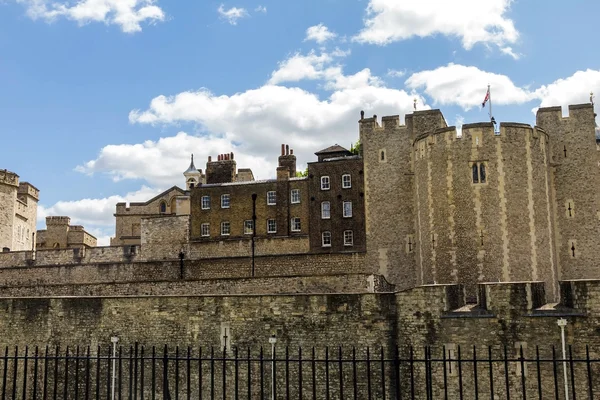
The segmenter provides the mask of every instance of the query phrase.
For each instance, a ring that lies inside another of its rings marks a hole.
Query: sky
[[[174,185],[185,187],[183,175],[194,153],[196,166],[204,170],[208,155],[234,152],[238,168],[251,168],[258,179],[273,178],[281,143],[289,144],[297,156],[299,169],[316,159],[315,152],[336,143],[348,148],[357,141],[360,110],[368,116],[403,115],[413,112],[415,98],[417,110],[440,108],[450,126],[488,120],[488,110],[480,107],[490,84],[494,116],[497,121],[535,123],[535,110],[541,106],[564,106],[590,102],[590,92],[600,93],[600,57],[597,28],[598,0],[549,1],[505,0],[235,0],[229,1],[153,0],[0,0],[0,169],[8,169],[40,189],[38,228],[44,228],[46,215],[69,215],[73,224],[82,224],[106,246],[114,232],[116,202],[144,201]]]

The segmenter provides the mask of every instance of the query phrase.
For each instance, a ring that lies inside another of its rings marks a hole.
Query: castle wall
[[[417,284],[414,253],[415,231],[413,212],[413,179],[411,165],[411,155],[412,141],[408,127],[399,125],[399,117],[384,117],[381,128],[374,118],[360,120],[360,138],[364,168],[365,198],[364,196],[366,242],[367,254],[365,270],[384,275],[388,280],[402,288],[412,287]]]
[[[417,139],[414,149],[415,161],[415,201],[417,228],[420,239],[417,246],[417,268],[424,284],[461,282],[467,285],[472,295],[476,282],[539,280],[547,281],[553,298],[557,296],[557,265],[554,252],[554,234],[552,218],[549,148],[546,132],[521,124],[502,124],[499,135],[495,135],[491,123],[465,125],[460,139],[453,128],[445,128]],[[473,165],[485,167],[485,183],[478,168],[475,173],[479,182],[474,182]]]
[[[0,297],[39,297],[72,296],[84,297],[91,296],[160,296],[169,295],[174,296],[220,294],[234,295],[249,294],[285,294],[300,293],[304,294],[315,293],[361,293],[390,291],[391,287],[382,277],[362,274],[346,274],[342,275],[293,276],[250,278],[207,279],[199,280],[182,280],[162,281],[150,280],[129,282],[46,284],[39,284],[27,286],[10,286],[0,287]]]
[[[598,168],[599,157],[595,139],[595,116],[592,104],[569,106],[569,116],[563,119],[560,107],[540,108],[537,114],[537,122],[550,136],[554,166],[553,178],[555,199],[555,218],[557,230],[556,240],[560,265],[560,279],[578,279],[598,276],[598,266],[600,262],[600,253],[598,249],[598,242],[600,211],[600,172]]]
[[[142,257],[148,260],[175,259],[189,241],[189,223],[190,219],[189,215],[181,216],[171,215],[173,216],[159,216],[141,219],[141,241]]]

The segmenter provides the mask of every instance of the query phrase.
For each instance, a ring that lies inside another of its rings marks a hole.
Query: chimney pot
[[[208,162],[211,162],[212,160],[212,158],[209,154],[208,158]]]
[[[286,155],[289,155],[289,145],[286,145]]]
[[[293,155],[293,149],[290,149],[290,155]]]
[[[234,158],[234,153],[232,152],[230,153],[231,159],[232,161]]]
[[[364,118],[364,114],[365,114],[364,110],[361,110],[360,114],[361,116],[361,118],[359,119],[363,120]]]
[[[285,144],[281,144],[281,156],[285,155]]]

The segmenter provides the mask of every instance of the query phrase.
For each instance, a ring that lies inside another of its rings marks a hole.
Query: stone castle
[[[514,123],[482,123],[463,125],[461,134],[447,125],[440,110],[417,111],[406,116],[402,125],[399,116],[359,118],[360,149],[355,153],[335,145],[316,153],[317,161],[308,163],[308,176],[296,176],[296,156],[283,144],[275,179],[256,181],[250,169],[237,169],[233,153],[209,158],[204,173],[192,163],[184,173],[186,188],[173,187],[145,203],[116,204],[116,233],[109,247],[62,245],[57,249],[22,250],[0,253],[0,307],[10,311],[0,317],[3,344],[74,341],[78,344],[106,344],[113,333],[126,342],[193,344],[200,340],[216,345],[261,345],[274,333],[287,345],[326,345],[445,346],[450,349],[476,344],[508,347],[513,354],[520,348],[560,343],[556,317],[568,318],[567,341],[575,346],[600,344],[596,329],[600,316],[600,284],[598,271],[600,214],[600,154],[596,142],[593,104],[571,105],[565,118],[560,107],[538,109],[536,126]],[[598,357],[600,349],[593,347],[591,356]],[[228,335],[224,340],[221,334],[225,325]]]
[[[31,250],[35,248],[35,240],[37,209],[37,205],[39,198],[39,190],[27,182],[19,182],[19,176],[16,174],[7,170],[0,170],[0,249],[5,252],[10,250],[19,251]]]

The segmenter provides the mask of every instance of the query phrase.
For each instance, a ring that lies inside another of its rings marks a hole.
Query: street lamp
[[[112,392],[111,399],[114,400],[115,398],[115,390],[116,368],[116,347],[119,340],[120,339],[116,336],[112,336],[111,341],[113,345],[112,360]]]
[[[559,318],[556,324],[560,327],[561,331],[562,355],[564,382],[564,390],[565,400],[569,400],[568,391],[567,368],[566,359],[566,355],[565,332],[565,328],[568,322],[563,318]]]
[[[251,245],[252,249],[252,263],[251,276],[254,277],[255,275],[255,247],[256,225],[256,204],[257,194],[253,192],[252,196],[253,208],[252,207],[253,212],[252,219],[253,226],[252,241]]]
[[[275,377],[275,346],[277,342],[277,339],[274,333],[269,339],[269,343],[271,344],[272,352],[272,400],[275,400],[275,392],[276,394],[275,387],[276,382]]]

